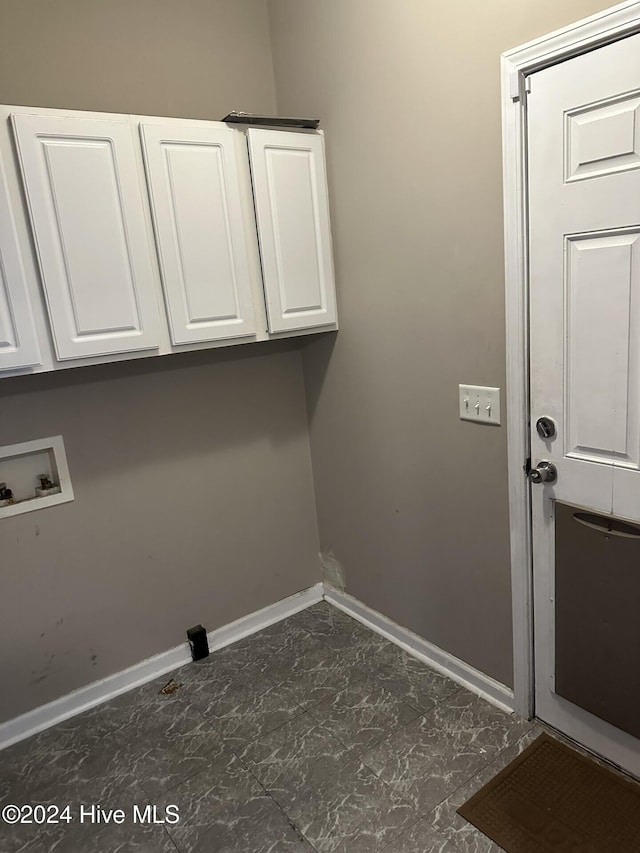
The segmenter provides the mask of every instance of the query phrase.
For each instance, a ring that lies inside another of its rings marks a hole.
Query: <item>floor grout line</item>
[[[275,804],[285,817],[288,822],[294,830],[304,841],[310,845],[313,850],[317,849],[304,834],[301,829],[287,812],[285,808],[280,804],[266,787],[250,766],[243,762],[248,771],[256,780],[270,800]]]

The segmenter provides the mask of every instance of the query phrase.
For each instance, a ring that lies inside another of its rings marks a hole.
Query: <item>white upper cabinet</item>
[[[33,366],[40,363],[40,356],[36,333],[18,243],[16,231],[5,175],[3,162],[0,157],[0,370]]]
[[[0,373],[5,376],[238,344],[338,329],[323,132],[231,127],[223,122],[0,105]]]
[[[167,123],[141,123],[140,128],[157,244],[172,341],[174,345],[204,342],[253,335],[255,328],[247,247],[235,148],[238,132],[216,123],[188,124],[167,119]]]
[[[12,120],[57,356],[59,360],[93,357],[151,349],[159,346],[158,298],[136,151],[136,142],[128,116],[13,113]]]
[[[285,132],[249,128],[248,138],[263,275],[270,332],[284,332],[333,325],[337,320],[323,137],[320,133]]]

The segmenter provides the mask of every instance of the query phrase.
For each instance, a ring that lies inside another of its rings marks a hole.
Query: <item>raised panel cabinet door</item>
[[[248,129],[248,138],[263,275],[270,332],[283,332],[336,324],[337,319],[323,135],[315,134]]]
[[[127,116],[97,117],[90,116],[12,113],[12,120],[58,360],[92,357],[159,347],[159,310],[148,229],[146,225],[141,182],[136,159],[135,139]]]
[[[214,125],[186,125],[182,123],[153,124],[142,122],[140,128],[162,277],[169,319],[172,342],[176,345],[228,339],[255,334],[250,278],[234,141],[238,131]]]
[[[36,333],[18,243],[13,213],[10,202],[3,161],[0,156],[0,370],[5,370],[33,366],[40,363],[40,356]]]

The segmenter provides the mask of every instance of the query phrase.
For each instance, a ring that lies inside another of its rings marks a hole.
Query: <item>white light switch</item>
[[[485,423],[500,425],[500,388],[470,385],[459,385],[459,407],[461,419]]]

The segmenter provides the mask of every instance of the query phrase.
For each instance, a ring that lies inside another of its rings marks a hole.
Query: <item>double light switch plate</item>
[[[500,424],[500,388],[483,386],[467,385],[459,385],[459,410],[461,419],[482,423]]]

